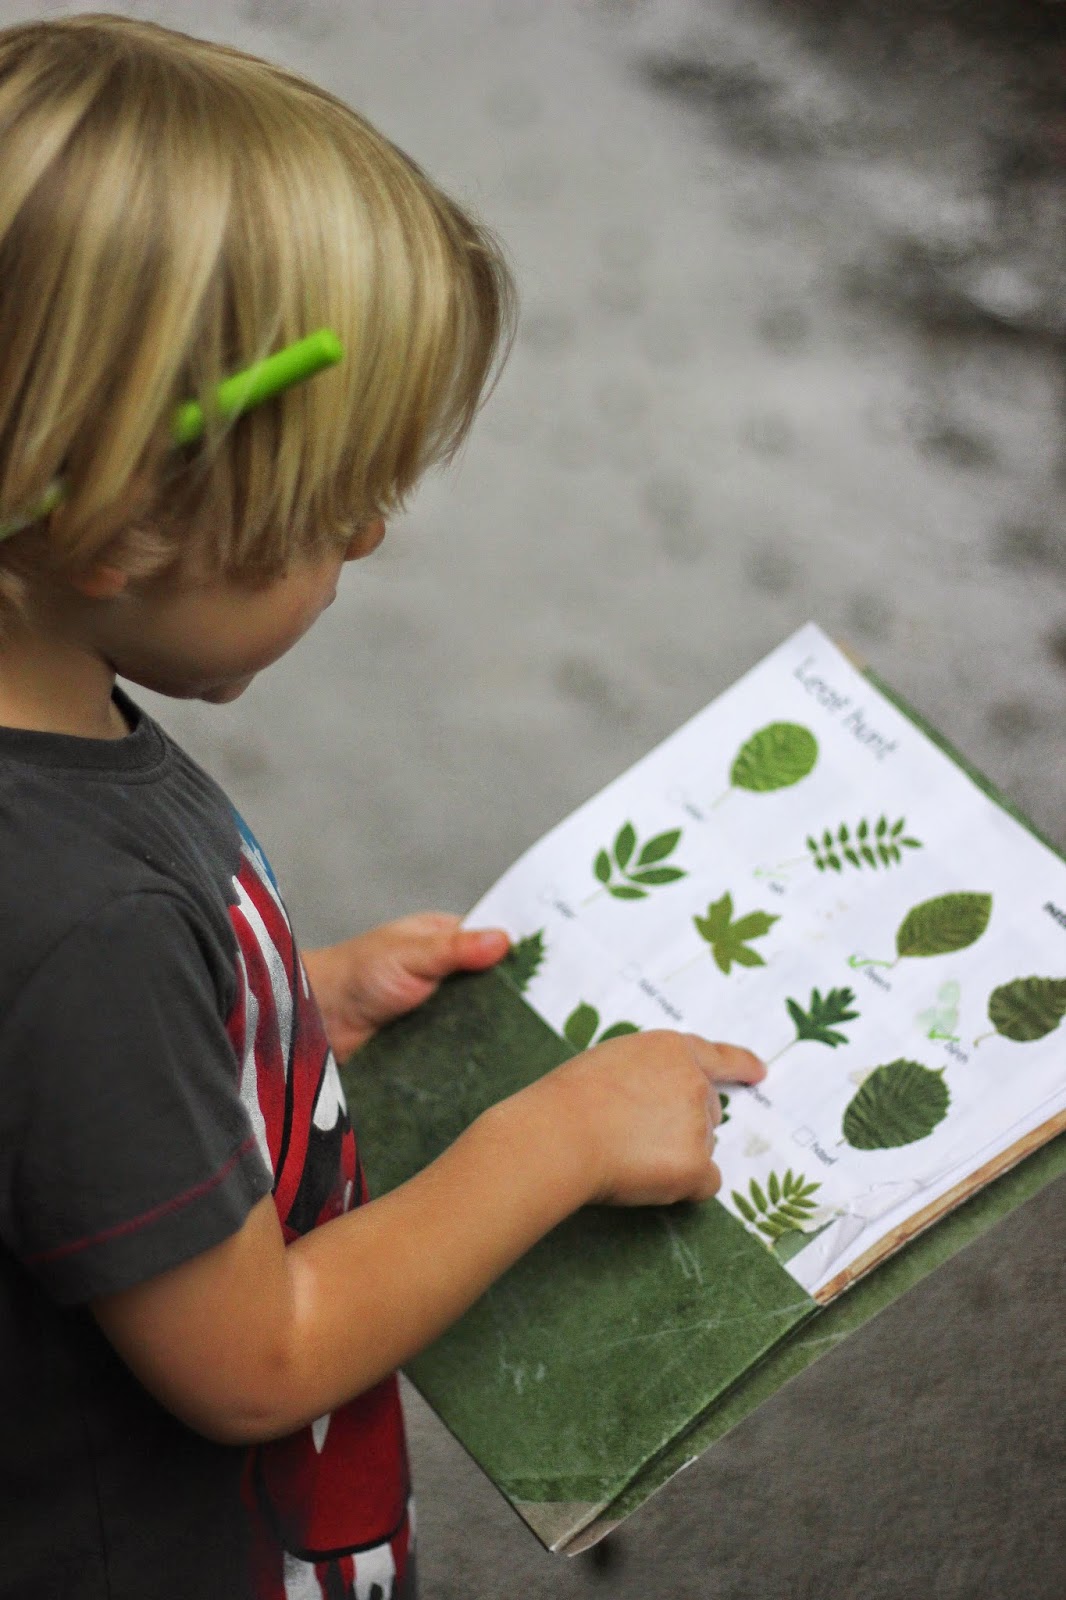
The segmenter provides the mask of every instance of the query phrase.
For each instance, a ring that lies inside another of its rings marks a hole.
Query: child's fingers
[[[696,1202],[708,1200],[716,1196],[722,1186],[722,1176],[719,1168],[712,1160],[702,1177],[694,1186],[688,1198]]]
[[[714,1135],[721,1122],[723,1113],[720,1098],[713,1084],[708,1084],[708,1108],[711,1131],[710,1145],[713,1150]]]
[[[478,971],[494,965],[506,955],[510,947],[510,937],[501,929],[468,930],[461,927],[459,918],[446,913],[426,912],[395,922],[389,929],[397,953],[408,971],[415,975],[431,981],[439,980],[456,971]]]
[[[742,1047],[707,1040],[697,1034],[685,1034],[697,1063],[712,1082],[757,1083],[766,1076],[766,1066],[754,1053]]]

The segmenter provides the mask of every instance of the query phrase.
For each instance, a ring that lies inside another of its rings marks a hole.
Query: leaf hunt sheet
[[[673,1027],[745,1045],[771,1064],[762,1085],[726,1088],[716,1156],[724,1177],[719,1199],[810,1294],[826,1300],[966,1194],[1058,1131],[1066,1118],[1066,864],[998,805],[862,675],[817,627],[808,624],[679,730],[532,847],[470,912],[469,925],[502,924],[516,943],[506,966],[530,1005],[577,1049],[634,1028]]]

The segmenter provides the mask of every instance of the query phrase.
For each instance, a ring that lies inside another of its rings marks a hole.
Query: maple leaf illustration
[[[734,908],[731,894],[727,892],[718,900],[710,904],[704,917],[694,916],[693,921],[699,935],[711,946],[711,953],[716,964],[725,975],[729,975],[734,962],[742,966],[751,967],[766,965],[764,958],[750,947],[749,941],[765,935],[779,918],[762,911],[754,911],[734,920]]]

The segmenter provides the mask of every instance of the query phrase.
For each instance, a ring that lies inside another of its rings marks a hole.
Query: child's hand
[[[559,1097],[560,1139],[570,1132],[577,1138],[578,1159],[584,1162],[589,1201],[622,1205],[658,1204],[711,1198],[721,1185],[721,1174],[712,1159],[714,1132],[722,1117],[716,1082],[756,1083],[765,1076],[766,1066],[747,1049],[708,1041],[697,1035],[665,1031],[649,1031],[613,1039],[577,1056],[532,1087]]]
[[[339,944],[304,953],[303,960],[335,1056],[342,1062],[381,1026],[422,1004],[436,989],[441,980],[455,971],[480,971],[500,961],[509,949],[509,937],[501,930],[463,930],[458,916],[426,911],[388,923]]]

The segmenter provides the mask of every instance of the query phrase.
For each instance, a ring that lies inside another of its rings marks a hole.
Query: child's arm
[[[213,1249],[132,1289],[96,1302],[93,1310],[106,1335],[151,1393],[189,1425],[220,1442],[248,1443],[289,1433],[371,1386],[433,1340],[513,1262],[569,1213],[590,1202],[630,1205],[706,1199],[716,1192],[721,1178],[711,1158],[714,1127],[720,1117],[715,1081],[758,1081],[766,1070],[749,1052],[687,1035],[655,1031],[619,1038],[587,1051],[486,1112],[428,1168],[394,1191],[308,1233],[286,1249],[273,1200],[259,1201],[238,1233]]]

